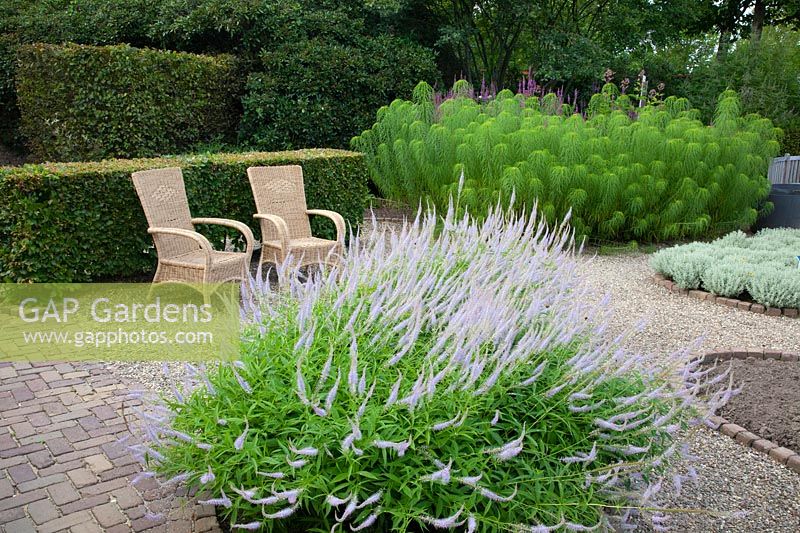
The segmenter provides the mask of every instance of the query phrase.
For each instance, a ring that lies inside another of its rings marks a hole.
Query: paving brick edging
[[[708,419],[710,427],[730,437],[742,445],[767,455],[774,460],[786,466],[791,470],[800,474],[800,454],[773,442],[747,430],[739,425],[735,424],[720,416],[713,416]],[[751,357],[757,359],[771,359],[789,362],[800,362],[800,355],[776,350],[750,349],[737,348],[730,351],[722,352],[713,352],[706,354],[702,357],[702,363],[735,359],[747,359]]]
[[[783,308],[769,307],[762,304],[714,295],[715,294],[702,290],[698,290],[682,289],[671,280],[656,272],[653,277],[653,281],[658,285],[663,287],[674,293],[691,297],[696,299],[710,302],[745,311],[748,311],[769,316],[784,316],[797,319],[800,315],[800,309],[794,308]]]
[[[133,409],[141,402],[130,398],[130,386],[101,363],[0,362],[0,533],[221,533],[213,506],[198,504],[186,487],[160,486],[153,477],[132,484],[143,468],[119,440],[128,437],[126,444],[132,444],[137,438],[130,433],[129,421],[137,419]]]

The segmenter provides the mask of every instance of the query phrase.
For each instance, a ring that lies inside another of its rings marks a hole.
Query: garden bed
[[[791,307],[783,308],[771,307],[751,301],[734,298],[719,296],[704,290],[696,289],[688,289],[682,288],[673,281],[660,274],[656,274],[652,277],[655,283],[675,293],[684,295],[701,300],[719,304],[745,311],[749,311],[770,316],[785,316],[791,318],[798,318],[800,315],[800,309]]]
[[[800,230],[787,228],[763,229],[751,237],[741,231],[735,231],[711,242],[694,242],[660,250],[651,256],[650,267],[668,281],[667,287],[704,299],[710,299],[712,294],[716,301],[730,306],[775,315],[797,316],[800,305],[800,270],[797,265],[800,258]]]
[[[713,372],[718,373],[725,371],[730,363],[734,386],[742,391],[730,400],[720,411],[720,415],[712,420],[715,428],[744,445],[766,454],[800,474],[800,456],[796,452],[800,447],[800,367],[798,355],[776,351],[754,351],[738,350],[729,352],[707,354],[704,359],[704,364],[721,363]]]

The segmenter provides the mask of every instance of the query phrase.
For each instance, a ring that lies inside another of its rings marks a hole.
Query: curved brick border
[[[752,448],[757,451],[766,454],[774,460],[786,466],[800,475],[800,454],[761,437],[736,424],[732,423],[720,416],[713,416],[708,419],[710,427],[732,438],[744,446]],[[702,363],[709,363],[716,360],[721,361],[736,359],[771,359],[789,362],[800,362],[800,355],[793,353],[770,350],[735,349],[727,352],[714,352],[706,354],[702,357]]]
[[[675,293],[688,296],[697,299],[712,302],[741,310],[753,312],[770,316],[784,316],[797,319],[800,314],[800,309],[794,308],[782,308],[768,307],[761,304],[725,297],[717,296],[712,293],[702,290],[696,290],[682,289],[675,284],[672,280],[666,278],[662,275],[657,273],[653,277],[653,281],[658,285],[663,287]]]

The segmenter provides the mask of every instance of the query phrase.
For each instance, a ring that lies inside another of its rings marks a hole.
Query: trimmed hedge
[[[79,282],[108,279],[137,277],[154,270],[155,255],[144,214],[132,184],[131,173],[138,170],[178,165],[183,171],[193,216],[224,217],[249,223],[258,239],[260,232],[252,217],[255,207],[246,173],[248,166],[298,164],[303,167],[308,207],[330,209],[341,213],[348,223],[355,225],[361,221],[367,200],[367,170],[361,154],[338,150],[304,150],[294,152],[219,154],[148,159],[114,160],[92,163],[56,163],[15,167],[0,167],[0,280],[8,282]],[[315,235],[334,237],[334,227],[322,217],[313,217],[312,224]],[[224,241],[224,229],[201,228],[217,247]]]
[[[7,144],[15,144],[19,119],[19,112],[17,107],[13,76],[16,50],[16,46],[11,35],[0,34],[0,143]]]
[[[361,39],[349,45],[333,43],[318,39],[290,43],[262,53],[258,64],[247,79],[246,92],[242,99],[243,113],[239,134],[242,142],[256,149],[281,150],[309,147],[347,148],[351,138],[373,124],[376,110],[396,98],[410,96],[417,81],[421,79],[433,82],[438,76],[433,55],[424,48],[394,37],[382,36],[377,38]]]
[[[34,44],[21,46],[17,54],[16,87],[21,119],[20,130],[34,159],[42,161],[81,161],[120,157],[148,157],[185,151],[195,144],[233,133],[238,119],[237,100],[239,85],[235,60],[232,56],[205,56],[183,53],[134,48],[128,45],[104,46]]]

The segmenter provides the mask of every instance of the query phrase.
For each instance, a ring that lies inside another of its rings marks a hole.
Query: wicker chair
[[[327,210],[307,209],[303,180],[302,167],[296,165],[286,166],[250,167],[247,172],[256,203],[257,213],[254,217],[260,221],[262,234],[261,263],[269,262],[281,265],[291,255],[293,264],[298,267],[314,264],[322,264],[335,265],[343,252],[345,229],[345,222],[340,214]],[[309,215],[319,215],[331,219],[336,227],[337,237],[335,241],[312,237]]]
[[[254,243],[254,237],[249,227],[241,222],[217,218],[191,218],[181,168],[164,168],[133,173],[132,178],[149,225],[148,233],[152,234],[158,255],[158,266],[153,282],[174,281],[201,283],[216,283],[244,279],[248,276]],[[246,241],[246,252],[227,252],[214,250],[209,241],[194,229],[194,224],[210,224],[226,226],[237,230],[243,234]]]

